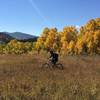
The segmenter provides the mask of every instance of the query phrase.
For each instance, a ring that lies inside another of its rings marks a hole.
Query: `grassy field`
[[[69,56],[60,58],[60,62],[63,64],[64,68],[64,70],[54,69],[55,70],[45,69],[41,69],[42,62],[43,63],[44,63],[46,59],[45,60],[46,57],[39,55],[33,54],[35,55],[1,55],[0,58],[0,100],[100,100],[100,57],[98,56],[85,57],[81,56]]]

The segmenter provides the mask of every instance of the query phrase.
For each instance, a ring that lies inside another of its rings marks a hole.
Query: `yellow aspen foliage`
[[[75,43],[72,39],[72,42],[71,40],[68,46],[68,51],[71,55],[72,54],[74,53]]]
[[[72,40],[75,40],[78,32],[77,31],[76,27],[72,26],[68,26],[63,28],[62,37],[61,41],[64,42],[62,41],[67,41],[68,43]]]
[[[75,50],[76,48],[76,54],[81,54],[83,50],[83,47],[84,43],[82,39],[80,37],[77,41],[75,48],[76,46]]]
[[[42,37],[38,38],[38,39],[35,46],[36,50],[38,50],[42,49],[44,42]]]
[[[99,43],[100,41],[100,30],[99,30],[95,31],[95,32],[93,36],[94,38],[94,42]]]
[[[100,30],[100,18],[97,18],[95,19],[96,23],[96,28]]]
[[[45,47],[49,49],[52,49],[54,47],[54,43],[55,44],[57,39],[56,39],[58,32],[57,34],[57,29],[54,28],[50,30],[46,39],[45,43]]]
[[[20,42],[16,40],[11,40],[6,46],[4,49],[4,53],[18,54],[26,53],[25,52],[25,48],[24,43]]]
[[[16,40],[12,40],[8,43],[2,44],[0,44],[0,54],[4,53],[7,54],[19,54],[28,53],[32,51],[33,50],[37,50],[39,52],[45,50],[53,49],[61,54],[61,53],[66,54],[81,54],[85,53],[90,54],[100,54],[100,18],[95,18],[97,19],[92,19],[88,21],[85,25],[80,28],[80,30],[76,30],[78,29],[74,26],[68,26],[64,27],[62,31],[58,31],[56,28],[52,28],[50,29],[46,27],[43,31],[41,35],[39,37],[36,42],[32,43],[33,42],[20,42]]]
[[[57,51],[61,52],[65,52],[67,54],[72,52],[73,53],[78,54],[82,54],[83,52],[90,53],[95,52],[93,53],[98,53],[100,46],[100,18],[95,18],[97,19],[92,19],[88,21],[85,25],[81,27],[79,31],[77,31],[76,27],[72,26],[67,26],[63,28],[63,31],[59,32],[58,32],[56,28],[48,29],[50,28],[45,28],[40,38],[40,40],[38,40],[36,44],[37,44],[38,48],[42,46],[43,47],[44,45],[44,48],[48,49],[52,48],[56,50]]]
[[[44,28],[44,29],[41,35],[37,40],[36,45],[35,43],[35,48],[38,52],[39,53],[41,49],[45,49],[45,43],[48,36],[48,34],[50,30],[49,28]]]
[[[47,37],[50,30],[50,29],[46,27],[46,29],[45,27],[40,37],[42,38],[45,43]]]
[[[61,52],[64,54],[68,54],[68,42],[64,41],[61,48]]]
[[[86,30],[90,31],[93,30],[94,32],[96,25],[96,23],[94,19],[90,20],[85,26]]]
[[[68,49],[69,47],[68,46],[70,42],[70,41],[76,41],[78,32],[76,28],[77,27],[72,26],[68,26],[63,28],[63,32],[60,32],[61,36],[61,40],[60,40],[62,45],[61,49],[62,48],[64,52],[68,53]],[[70,45],[72,45],[72,42],[71,43]],[[69,48],[69,50],[70,50],[70,49]]]

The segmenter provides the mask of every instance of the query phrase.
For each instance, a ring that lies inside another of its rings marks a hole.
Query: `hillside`
[[[13,33],[9,33],[7,34],[18,40],[25,40],[38,38],[35,36],[24,33],[19,32],[15,32]]]
[[[9,35],[5,32],[0,32],[0,41],[3,42],[8,42],[13,39],[15,39],[13,37]]]
[[[38,37],[36,36],[30,35],[25,33],[17,32],[12,33],[6,32],[0,32],[0,41],[3,42],[9,42],[10,40],[15,39],[21,41],[36,41]]]

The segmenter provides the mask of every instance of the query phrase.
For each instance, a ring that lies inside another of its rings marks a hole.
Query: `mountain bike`
[[[46,68],[52,69],[56,68],[61,70],[65,69],[64,68],[62,64],[58,62],[59,63],[53,64],[49,59],[47,62],[43,63],[41,68],[43,69]]]

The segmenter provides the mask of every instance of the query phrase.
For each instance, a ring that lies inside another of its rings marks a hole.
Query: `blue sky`
[[[13,32],[18,31],[23,32],[34,35],[38,35],[42,32],[43,28],[48,27],[56,27],[60,30],[62,30],[63,27],[67,25],[72,25],[79,26],[83,25],[89,20],[93,18],[95,18],[100,17],[100,0],[0,0],[0,31],[4,31]]]

